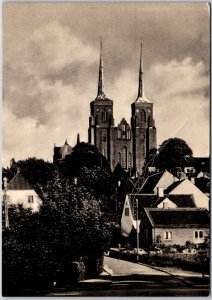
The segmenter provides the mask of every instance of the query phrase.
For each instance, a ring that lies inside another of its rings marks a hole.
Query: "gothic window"
[[[124,146],[122,150],[122,166],[125,170],[127,167],[127,148]]]
[[[121,164],[121,154],[122,153],[118,152],[118,156],[117,159],[119,164]]]
[[[126,130],[126,125],[124,124],[122,124],[122,131],[125,132]]]
[[[146,122],[146,113],[143,109],[141,112],[141,120],[142,122]]]
[[[127,139],[130,140],[130,135],[131,135],[129,130],[128,132],[127,130]]]
[[[102,121],[105,122],[107,121],[107,113],[108,112],[104,111],[102,113]]]
[[[118,139],[121,139],[121,132],[122,131],[118,130]]]
[[[132,157],[130,152],[129,151],[128,162],[128,167],[131,168],[132,166]]]
[[[102,151],[102,155],[105,156],[105,149],[103,147]]]

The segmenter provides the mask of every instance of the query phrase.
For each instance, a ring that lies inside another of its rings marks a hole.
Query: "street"
[[[43,294],[43,296],[209,296],[209,278],[203,278],[198,274],[192,276],[190,272],[184,274],[184,276],[173,275],[166,272],[157,270],[154,268],[135,263],[128,262],[108,257],[105,257],[105,263],[104,261],[105,270],[99,277],[98,279],[92,279],[81,281],[75,289],[70,287],[62,288],[55,288],[53,291]]]

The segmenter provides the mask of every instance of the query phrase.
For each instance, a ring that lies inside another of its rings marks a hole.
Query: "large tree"
[[[160,147],[159,147],[157,155],[155,156],[155,160],[154,164],[157,168],[161,170],[165,170],[166,169],[175,173],[177,169],[178,168],[179,168],[183,169],[186,165],[190,164],[191,165],[193,164],[193,160],[192,151],[185,141],[179,138],[171,138],[169,139],[164,141]]]

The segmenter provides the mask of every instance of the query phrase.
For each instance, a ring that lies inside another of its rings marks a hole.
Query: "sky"
[[[172,137],[178,137],[184,139],[193,151],[194,156],[209,156],[209,146],[210,70],[209,53],[210,55],[209,6],[205,3],[121,3],[79,3],[3,3],[3,102],[3,149],[2,158],[3,166],[8,166],[11,159],[19,160],[34,157],[52,161],[54,144],[61,147],[67,139],[71,146],[75,146],[78,132],[81,140],[87,142],[90,108],[90,103],[97,95],[100,37],[103,43],[104,79],[104,90],[107,97],[113,100],[115,123],[116,127],[123,117],[130,123],[131,105],[136,99],[138,88],[138,77],[141,36],[143,45],[144,88],[146,97],[154,103],[154,116],[156,124],[158,146],[165,140]]]

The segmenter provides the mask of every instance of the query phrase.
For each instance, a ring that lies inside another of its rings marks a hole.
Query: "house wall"
[[[170,194],[186,194],[190,195],[193,194],[194,200],[195,203],[197,208],[204,208],[209,210],[209,198],[200,190],[190,181],[190,180],[186,179],[180,183],[177,187],[170,192]]]
[[[175,244],[180,245],[185,245],[186,241],[190,241],[191,243],[195,243],[195,244],[204,242],[204,236],[207,236],[209,232],[209,229],[205,228],[156,228],[152,228],[153,234],[153,245],[154,243],[154,236],[156,242],[156,238],[159,234],[161,237],[161,243],[167,245],[173,245]],[[172,239],[168,240],[164,238],[165,231],[171,231],[172,235]],[[198,238],[195,238],[195,231],[203,231],[203,237],[202,239]]]
[[[121,231],[122,235],[126,237],[127,236],[129,235],[133,227],[134,220],[133,217],[129,201],[128,195],[126,195],[126,197],[123,209],[121,221]],[[125,214],[126,210],[127,209],[129,210],[129,214],[128,216]]]
[[[7,190],[7,196],[8,204],[11,205],[15,205],[22,204],[24,208],[31,208],[34,212],[38,211],[42,202],[34,190]],[[28,196],[33,196],[33,203],[29,203],[28,200]]]

